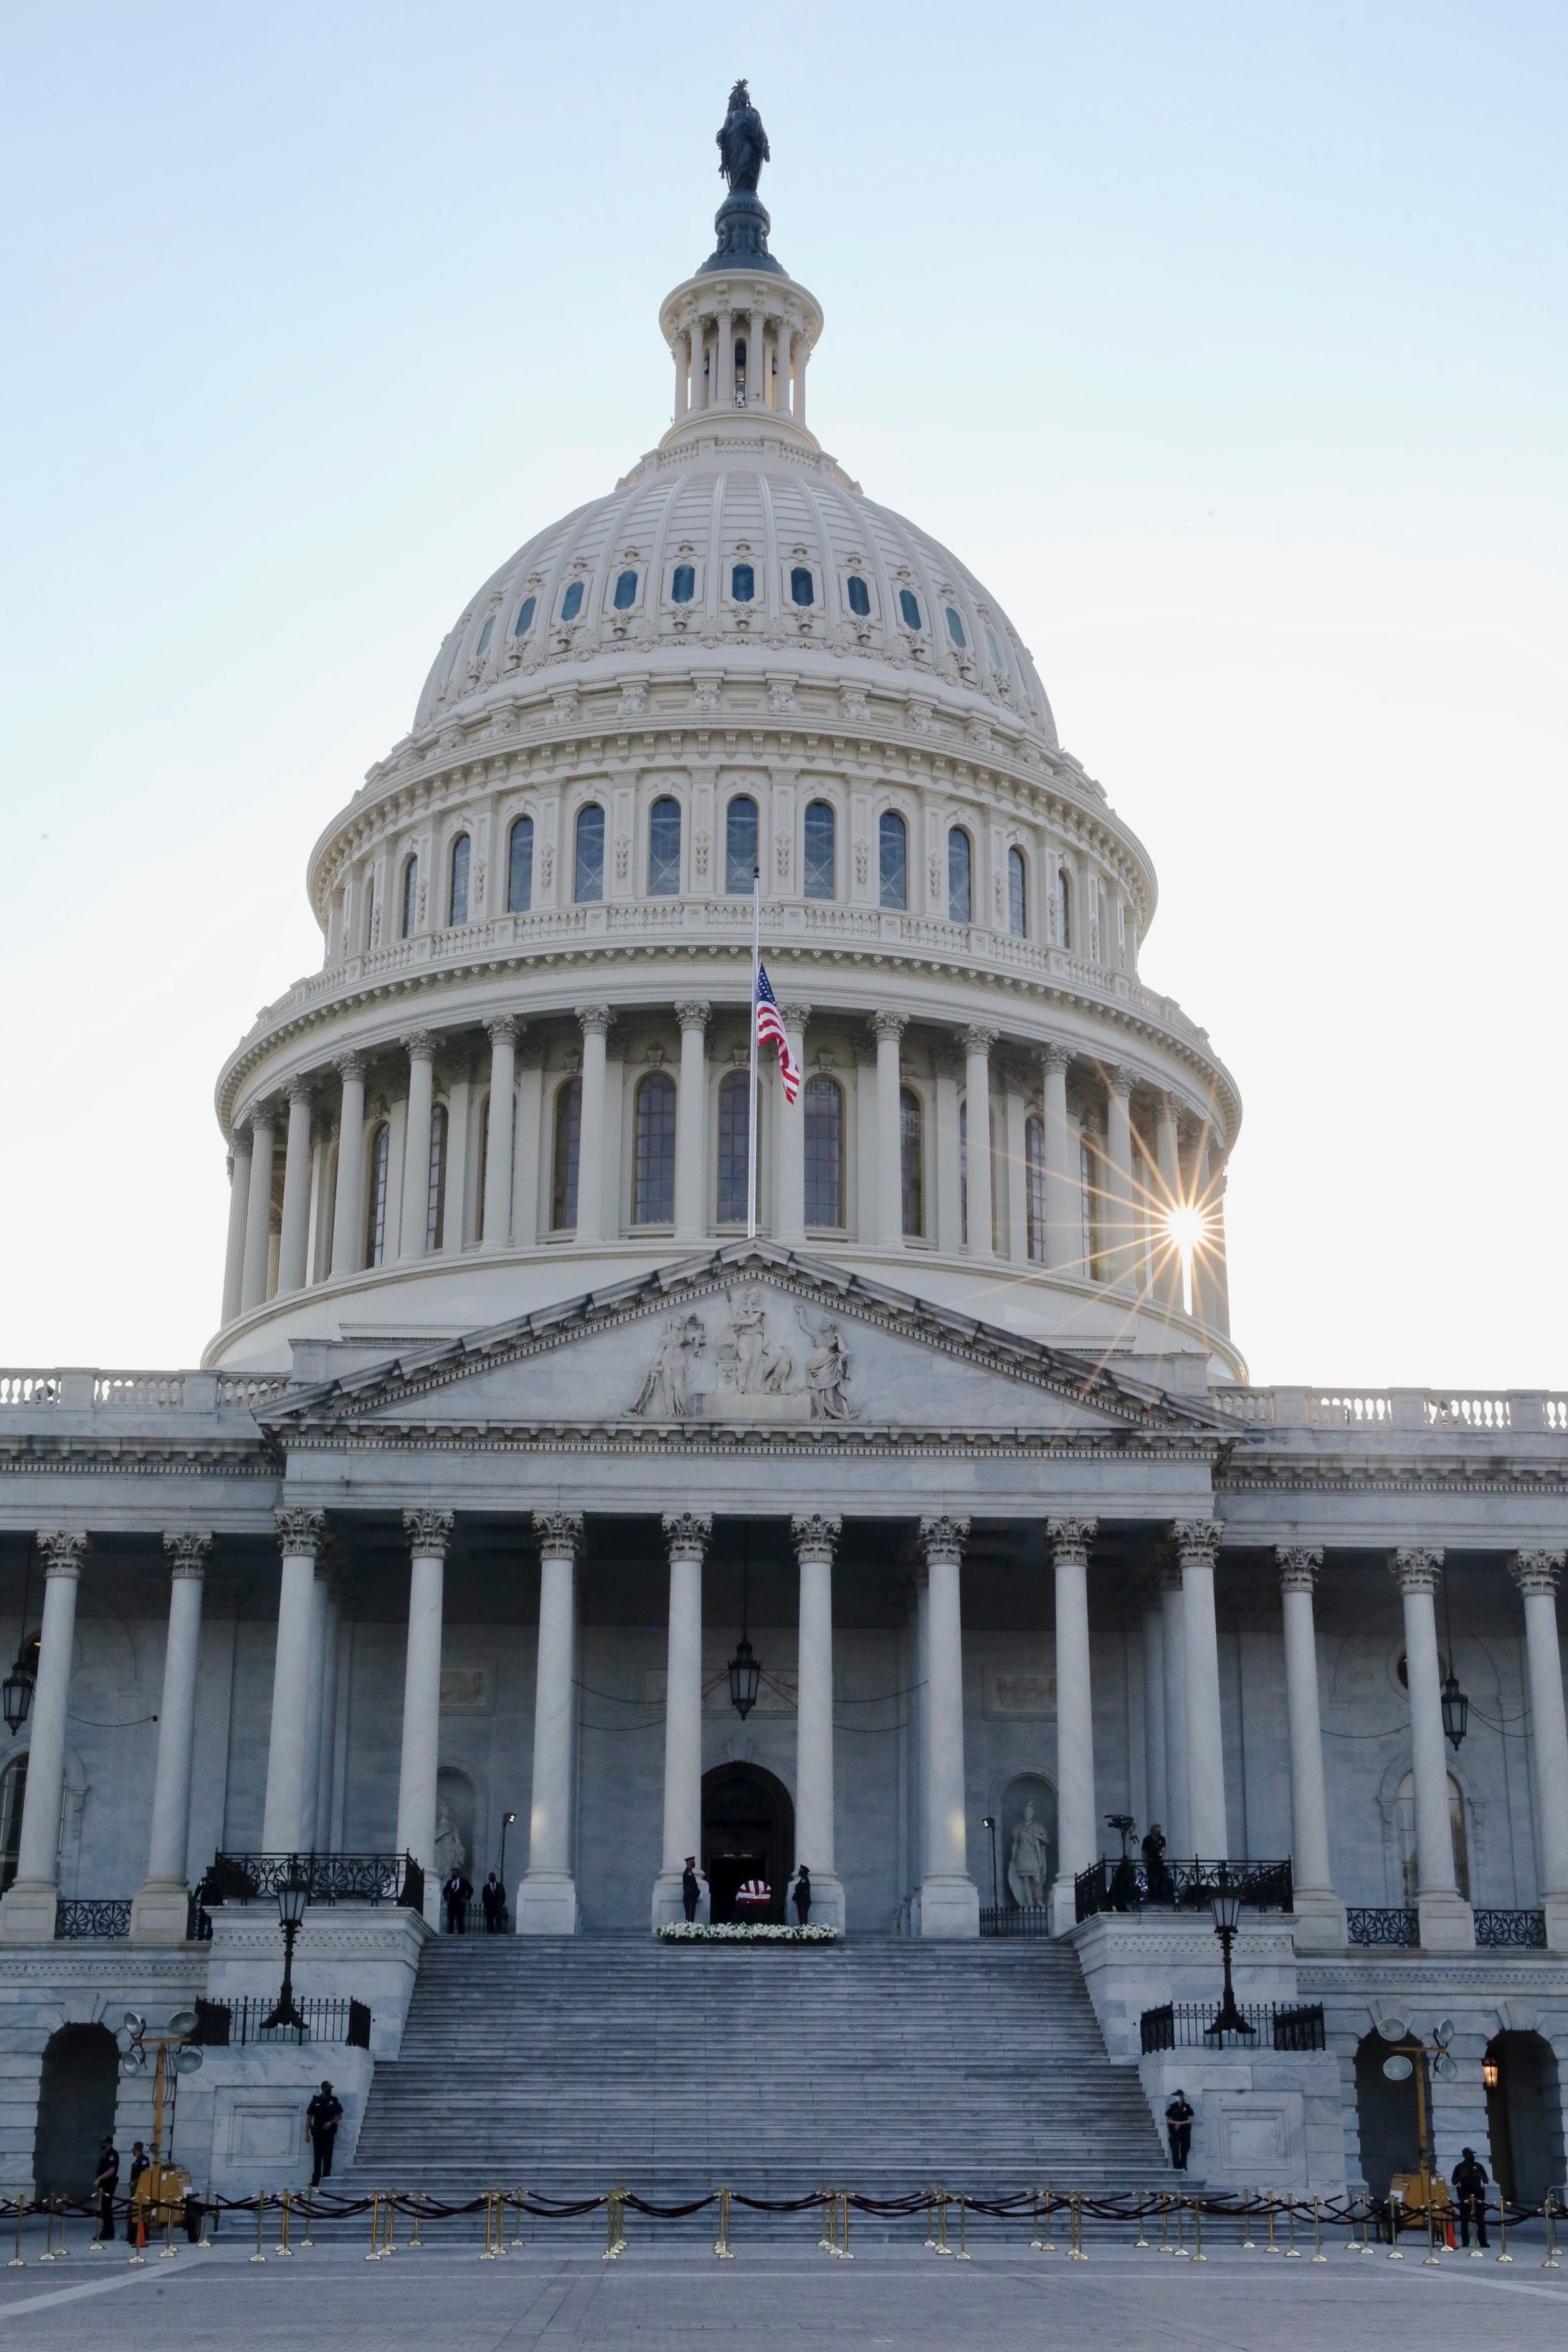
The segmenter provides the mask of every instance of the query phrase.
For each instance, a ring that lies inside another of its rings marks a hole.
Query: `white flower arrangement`
[[[826,1924],[794,1926],[773,1923],[713,1925],[682,1921],[664,1922],[657,1931],[659,1939],[674,1943],[709,1942],[721,1943],[822,1944],[839,1940],[839,1928]]]

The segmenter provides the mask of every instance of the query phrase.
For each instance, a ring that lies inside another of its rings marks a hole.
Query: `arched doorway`
[[[1552,2048],[1540,2033],[1527,2031],[1503,2031],[1488,2044],[1483,2064],[1492,2171],[1504,2193],[1519,2203],[1540,2204],[1548,2188],[1563,2179],[1563,2140],[1557,2062]]]
[[[769,1917],[782,1922],[789,1880],[795,1865],[793,1804],[787,1790],[774,1774],[750,1763],[729,1763],[707,1772],[702,1782],[702,1866],[710,1892],[710,1916],[714,1924],[764,1916],[752,1910],[737,1914],[734,1894],[744,1880],[763,1879],[773,1892]]]
[[[72,2024],[60,2028],[48,2041],[43,2057],[35,2147],[34,2177],[37,2192],[81,2200],[88,2195],[98,2168],[97,2160],[101,2138],[114,2130],[118,2081],[118,2053],[113,2036],[101,2024]]]
[[[1416,2084],[1414,2069],[1426,2064],[1419,2045],[1411,2042],[1393,2043],[1375,2032],[1365,2036],[1357,2047],[1355,2064],[1356,2097],[1363,2176],[1373,2196],[1386,2197],[1393,2176],[1417,2171],[1421,2158]],[[1402,2082],[1390,2081],[1383,2071],[1384,2062],[1398,2051],[1412,2060],[1412,2072]]]

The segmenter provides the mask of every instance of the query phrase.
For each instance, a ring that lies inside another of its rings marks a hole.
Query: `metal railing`
[[[73,1897],[58,1899],[56,1906],[55,1936],[58,1940],[95,1939],[123,1939],[130,1936],[132,1898],[93,1898]]]
[[[198,1997],[194,2004],[198,2022],[191,2041],[206,2047],[235,2047],[253,2043],[339,2042],[368,2051],[370,2044],[371,2013],[368,2004],[353,1998],[342,1999],[322,1998],[296,2000],[294,2006],[301,2022],[298,2026],[267,2025],[274,2004],[262,1996],[247,1996],[230,2002],[216,2002]]]
[[[310,1905],[330,1905],[340,1902],[385,1904],[423,1911],[426,1876],[421,1866],[407,1853],[218,1853],[196,1893],[198,1900],[207,1907],[274,1899],[281,1883],[293,1878],[303,1878]]]
[[[1474,1913],[1475,1937],[1479,1948],[1546,1948],[1545,1911],[1539,1909],[1487,1908],[1477,1908]]]
[[[1271,2049],[1277,2052],[1319,2051],[1326,2048],[1325,2019],[1322,2005],[1280,2007],[1274,2003],[1239,2004],[1239,2013],[1253,2032],[1216,2031],[1217,2006],[1195,2003],[1167,2003],[1143,2011],[1141,2018],[1141,2045],[1143,2055],[1180,2048],[1211,2048]]]
[[[1216,1890],[1221,1867],[1228,1873],[1228,1889],[1248,1906],[1289,1912],[1294,1906],[1291,1860],[1168,1860],[1152,1866],[1137,1860],[1103,1858],[1075,1878],[1075,1916],[1079,1922],[1101,1911],[1130,1913],[1143,1908],[1202,1908]]]
[[[1387,1948],[1417,1948],[1419,1941],[1418,1915],[1415,1909],[1350,1906],[1347,1915],[1347,1937],[1352,1946]]]
[[[982,1906],[980,1914],[980,1931],[982,1936],[1009,1938],[1047,1937],[1051,1933],[1048,1910],[1046,1906]]]

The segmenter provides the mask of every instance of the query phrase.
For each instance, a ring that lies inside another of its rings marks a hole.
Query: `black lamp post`
[[[742,1582],[742,1627],[736,1651],[729,1664],[728,1674],[731,1703],[743,1721],[756,1703],[762,1668],[749,1640],[749,1529],[748,1526],[743,1534]]]
[[[1457,1753],[1468,1730],[1468,1700],[1455,1675],[1449,1583],[1447,1573],[1444,1578],[1445,1627],[1448,1652],[1447,1669],[1441,1685],[1440,1706],[1445,1734]]]
[[[1205,2038],[1214,2037],[1217,2042],[1226,2032],[1255,2039],[1258,2030],[1244,2018],[1235,2000],[1232,1971],[1232,1947],[1238,1929],[1241,1897],[1232,1883],[1227,1863],[1221,1861],[1210,1900],[1215,1931],[1221,1942],[1224,1971],[1222,2005],[1217,2016],[1205,2030]]]
[[[990,1838],[993,1885],[993,1911],[999,1911],[996,1825],[994,1817],[985,1815],[983,1819],[983,1825],[988,1831]]]
[[[505,1859],[508,1828],[515,1823],[517,1816],[514,1811],[507,1811],[502,1816],[500,1865],[500,1876],[503,1889],[506,1884]]]
[[[295,1866],[277,1888],[279,1917],[285,1942],[285,1959],[282,1984],[278,2002],[262,2023],[261,2031],[282,2027],[303,2031],[304,2021],[294,2002],[291,1976],[293,1949],[309,1897],[309,1884]]]
[[[0,1707],[9,1732],[13,1737],[20,1730],[28,1717],[36,1687],[36,1662],[37,1643],[27,1636],[27,1626],[34,1539],[29,1541],[25,1580],[21,1637],[15,1664],[0,1687]]]

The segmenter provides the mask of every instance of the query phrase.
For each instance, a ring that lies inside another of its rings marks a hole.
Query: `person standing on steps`
[[[500,1933],[504,1923],[506,1912],[504,1894],[496,1874],[492,1870],[481,1890],[481,1897],[486,1932],[489,1934]]]
[[[1195,2111],[1186,2098],[1184,2089],[1179,2088],[1164,2111],[1172,2166],[1175,2169],[1184,2172],[1187,2168]]]
[[[1146,1899],[1152,1904],[1166,1904],[1172,1899],[1171,1881],[1166,1864],[1166,1841],[1160,1822],[1152,1822],[1140,1845],[1145,1867]]]
[[[1452,2176],[1452,2183],[1457,2194],[1463,2249],[1469,2249],[1472,2224],[1476,2227],[1478,2250],[1487,2250],[1486,2189],[1489,2176],[1471,2147],[1466,2146]]]
[[[114,2202],[119,2179],[121,2159],[111,2137],[106,2136],[102,2139],[93,2187],[98,2201],[99,2233],[101,2242],[110,2241],[115,2237]]]
[[[342,2104],[336,2097],[330,2081],[322,2080],[320,2091],[310,2102],[306,2116],[306,2133],[313,2152],[312,2189],[319,2187],[324,2179],[330,2179],[336,2134],[343,2114]]]
[[[443,1885],[448,1934],[460,1936],[465,1933],[467,1907],[473,1892],[471,1885],[464,1875],[459,1866],[455,1865]]]
[[[793,1895],[798,1925],[804,1928],[808,1923],[812,1899],[812,1890],[808,1869],[804,1864],[798,1867]]]
[[[684,1916],[688,1925],[695,1922],[700,1891],[700,1887],[695,1866],[696,1857],[689,1854],[685,1859],[681,1883],[681,1891]]]

